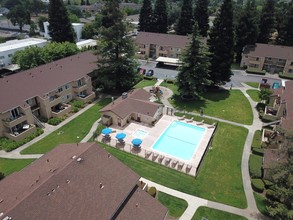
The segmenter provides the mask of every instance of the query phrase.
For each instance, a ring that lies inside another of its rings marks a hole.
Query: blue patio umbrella
[[[136,138],[132,140],[132,144],[136,147],[138,147],[140,144],[141,146],[142,140],[138,138]]]
[[[102,130],[102,134],[107,135],[109,135],[112,131],[112,129],[110,128],[105,128]]]
[[[126,134],[122,132],[120,134],[119,132],[116,136],[117,139],[120,140],[125,138],[126,136]]]

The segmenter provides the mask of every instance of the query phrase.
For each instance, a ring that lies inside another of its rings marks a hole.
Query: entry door
[[[121,126],[121,120],[122,119],[118,118],[118,126]]]

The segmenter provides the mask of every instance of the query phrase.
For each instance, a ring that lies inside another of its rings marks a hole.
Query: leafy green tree
[[[272,93],[273,92],[269,89],[261,89],[259,94],[259,98],[265,103],[266,103],[268,102],[270,97]]]
[[[36,34],[37,25],[33,22],[35,21],[31,21],[30,25],[29,36],[35,36]]]
[[[152,31],[150,32],[161,33],[167,33],[168,27],[168,23],[167,18],[168,20],[167,7],[166,0],[156,0],[155,7],[154,6],[153,20]]]
[[[100,32],[98,44],[99,67],[94,76],[94,84],[105,89],[115,91],[123,91],[127,90],[131,88],[137,76],[137,66],[134,60],[134,43],[132,39],[127,36],[127,29],[126,25],[123,21],[124,17],[122,12],[119,9],[119,0],[110,0],[106,2],[105,6],[102,11],[102,27],[100,28]]]
[[[210,79],[213,85],[217,85],[222,84],[229,81],[232,74],[231,69],[231,65],[233,61],[233,54],[234,56],[233,50],[234,40],[233,17],[232,0],[224,0],[218,13],[214,21],[214,25],[211,29],[208,41],[210,55],[211,57],[210,75]]]
[[[177,77],[177,83],[180,94],[189,97],[197,97],[205,91],[206,85],[210,85],[209,76],[209,58],[205,49],[200,41],[198,37],[197,23],[195,23],[193,29],[192,37],[191,42],[189,46],[183,54],[182,59],[183,64],[180,68],[179,73]]]
[[[86,0],[86,5],[90,5],[90,4],[89,0]]]
[[[12,9],[16,7],[17,5],[21,5],[23,2],[23,0],[8,0],[4,1],[4,6],[5,8]]]
[[[260,16],[259,31],[259,33],[257,41],[259,43],[265,43],[265,44],[269,42],[271,35],[274,30],[275,24],[275,9],[274,4],[275,6],[275,1],[273,0],[266,0]]]
[[[48,12],[49,29],[51,38],[52,38],[52,41],[59,42],[66,42],[66,41],[70,42],[74,42],[75,36],[73,29],[73,28],[70,22],[68,13],[64,5],[63,0],[50,0]]]
[[[176,33],[179,35],[186,35],[192,33],[192,29],[194,21],[193,20],[193,19],[192,0],[183,0],[183,4],[181,8],[181,12],[176,28]]]
[[[80,20],[79,19],[75,14],[69,13],[69,15],[68,15],[70,23],[79,23]]]
[[[20,4],[11,9],[9,13],[7,14],[7,18],[10,20],[13,25],[18,25],[21,33],[23,30],[23,26],[26,24],[30,24],[30,15],[29,11],[24,5]]]
[[[196,6],[194,12],[194,18],[195,20],[198,24],[199,28],[199,32],[201,36],[206,37],[209,29],[209,21],[208,4],[208,0],[197,0],[196,2]]]
[[[101,26],[101,24],[102,16],[99,14],[97,14],[93,23],[87,24],[84,25],[82,32],[82,38],[85,39],[94,38],[92,37],[98,36],[98,31]]]
[[[30,11],[31,12],[35,14],[37,17],[39,13],[46,8],[45,4],[40,0],[28,0],[28,7]]]
[[[30,69],[31,68],[36,67],[42,64],[45,64],[45,62],[42,58],[41,51],[42,50],[40,47],[32,46],[34,47],[29,47],[24,50],[18,51],[14,54],[12,58],[12,62],[18,64],[22,70]]]
[[[139,30],[142,31],[146,32],[150,32],[152,31],[153,13],[151,2],[150,0],[144,0],[140,11],[139,22]]]
[[[70,0],[68,0],[67,3],[67,5],[71,5],[71,4]]]
[[[85,0],[81,0],[80,6],[81,5],[85,5]]]
[[[247,3],[245,8],[241,12],[239,20],[237,24],[235,33],[236,33],[235,39],[236,39],[235,49],[236,55],[236,63],[240,63],[242,56],[242,51],[245,45],[253,45],[256,43],[257,35],[257,25],[255,16],[256,12],[255,0],[249,0]]]
[[[283,19],[283,20],[278,21],[282,23],[281,27],[279,29],[278,34],[278,38],[277,40],[279,44],[287,46],[293,46],[293,4],[289,5],[287,3],[288,10],[282,10],[282,15],[285,15]]]

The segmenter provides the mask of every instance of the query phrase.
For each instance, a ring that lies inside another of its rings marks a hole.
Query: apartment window
[[[82,80],[81,79],[77,81],[78,87],[82,86],[83,84],[82,85]]]
[[[266,58],[270,61],[273,59],[270,57]]]
[[[4,56],[0,56],[0,59],[4,59],[6,57]]]
[[[20,109],[16,108],[12,110],[11,109],[11,113],[10,111],[12,118],[16,118],[20,115],[19,110]]]
[[[8,57],[12,57],[14,55],[12,54],[8,54]]]
[[[258,58],[257,56],[256,61],[259,61],[259,57]]]
[[[70,84],[66,84],[65,87],[66,90],[70,88]]]
[[[293,63],[292,61],[290,65],[293,65]]]
[[[160,50],[164,50],[164,49],[161,45]]]
[[[69,99],[71,99],[71,94],[68,94],[66,98]]]
[[[247,54],[245,57],[246,58],[248,58]]]
[[[61,93],[63,91],[63,87],[59,87],[58,89],[58,93]]]
[[[25,102],[31,106],[33,105],[33,103],[32,99],[30,99]]]
[[[180,52],[181,50],[181,48],[177,48],[177,51]]]
[[[293,73],[293,69],[289,69],[288,72],[289,73]]]

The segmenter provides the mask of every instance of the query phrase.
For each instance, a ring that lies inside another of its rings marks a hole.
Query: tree
[[[159,33],[167,33],[168,25],[167,17],[168,19],[167,11],[167,7],[166,0],[156,0],[153,16],[153,19],[152,32]]]
[[[237,24],[235,34],[236,32],[236,42],[235,46],[236,58],[236,63],[240,63],[242,56],[242,51],[245,45],[253,45],[256,43],[257,35],[257,25],[255,16],[256,12],[255,0],[248,0],[245,9],[241,11],[239,20]]]
[[[85,0],[81,0],[80,6],[81,5],[85,5]]]
[[[22,0],[6,0],[4,4],[4,7],[10,9],[10,10],[14,8],[18,5],[21,5],[23,3]]]
[[[181,12],[176,28],[176,33],[179,35],[186,35],[192,33],[193,22],[193,18],[192,1],[190,0],[183,0],[183,4],[181,8]]]
[[[233,49],[234,42],[233,23],[233,17],[232,0],[224,0],[218,13],[214,21],[214,25],[210,32],[210,37],[208,40],[209,50],[211,58],[210,75],[210,79],[213,85],[217,85],[222,84],[229,81],[232,74],[231,69],[231,65],[233,61],[233,54],[234,56]]]
[[[284,18],[279,22],[282,22],[282,26],[279,29],[278,34],[278,38],[277,40],[279,44],[287,46],[293,46],[293,6],[292,4],[290,5],[286,5],[288,6],[288,10],[282,10],[282,14],[284,14]]]
[[[150,0],[144,0],[140,11],[139,22],[139,30],[142,31],[146,32],[150,32],[152,31],[153,13],[151,2]]]
[[[86,5],[90,5],[90,4],[89,0],[86,0]]]
[[[28,0],[28,5],[30,12],[35,13],[36,16],[38,16],[38,15],[41,11],[45,9],[45,4],[40,0]]]
[[[36,34],[37,25],[32,21],[31,21],[30,25],[29,36],[35,36]]]
[[[67,5],[71,5],[71,4],[70,0],[68,0],[67,3]]]
[[[274,0],[268,0],[266,1],[261,13],[259,27],[259,33],[257,41],[259,43],[265,43],[265,44],[269,42],[271,35],[274,29],[275,23],[275,6],[274,8],[275,3]]]
[[[273,92],[269,89],[261,89],[259,93],[259,98],[266,103],[268,102],[270,97]]]
[[[177,81],[178,89],[181,95],[189,97],[198,97],[201,93],[205,91],[206,85],[210,84],[209,77],[208,69],[209,65],[209,59],[205,50],[200,41],[198,37],[197,23],[195,23],[193,29],[192,37],[191,42],[189,46],[183,54],[182,59],[183,64],[180,68],[179,73],[177,77]]]
[[[30,24],[30,14],[28,10],[26,9],[24,5],[20,4],[11,9],[10,11],[7,15],[7,17],[11,22],[14,26],[17,25],[19,26],[20,32],[22,32],[24,24]]]
[[[194,18],[195,20],[198,24],[199,28],[199,32],[201,36],[206,37],[209,29],[209,21],[208,4],[208,0],[197,0],[196,3],[194,14]]]
[[[95,18],[94,22],[89,24],[85,24],[82,30],[82,37],[83,39],[87,39],[92,38],[98,35],[98,31],[101,26],[101,22],[102,18],[100,14],[97,14],[95,17]]]
[[[119,0],[108,0],[101,12],[102,16],[102,27],[100,28],[100,32],[98,44],[99,67],[94,76],[94,83],[98,86],[108,90],[117,91],[121,92],[127,90],[131,88],[134,82],[137,75],[137,66],[134,60],[134,43],[132,39],[127,35],[127,29],[126,25],[123,21],[123,13],[119,9]]]
[[[73,28],[69,20],[69,16],[67,11],[64,5],[63,0],[50,0],[49,4],[48,15],[49,27],[50,35],[52,39],[52,41],[59,42],[66,42],[66,41],[70,42],[74,42],[75,35],[73,29]]]

